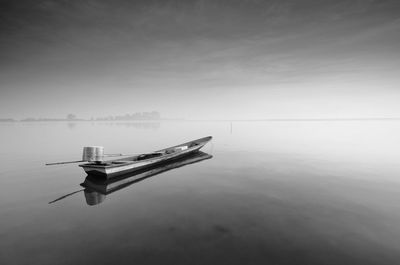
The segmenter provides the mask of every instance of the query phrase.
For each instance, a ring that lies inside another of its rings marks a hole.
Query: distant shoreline
[[[148,119],[128,120],[101,120],[81,119],[75,119],[71,120],[63,119],[39,119],[25,120],[5,119],[0,119],[0,122],[24,122],[28,123],[41,122],[153,122],[168,121],[172,121],[183,120],[181,119]]]
[[[300,121],[393,121],[400,120],[400,118],[272,118],[268,119],[218,119],[210,120],[212,119],[206,120],[207,119],[185,120],[188,121],[211,121],[230,122],[264,122],[262,121],[271,122],[280,122],[291,121],[295,122]]]
[[[392,118],[281,118],[259,119],[177,119],[179,118],[173,119],[174,118],[168,119],[155,119],[121,120],[102,120],[80,119],[69,120],[65,119],[42,119],[26,120],[4,119],[0,119],[0,122],[21,123],[50,122],[103,122],[101,123],[108,122],[157,122],[170,121],[193,122],[309,122],[340,121],[400,121],[400,118],[394,117]]]

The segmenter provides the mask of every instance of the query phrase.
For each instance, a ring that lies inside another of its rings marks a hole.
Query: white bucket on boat
[[[100,146],[87,146],[89,147],[84,147],[83,150],[82,160],[85,161],[91,162],[94,161],[103,161],[104,153],[104,147]]]

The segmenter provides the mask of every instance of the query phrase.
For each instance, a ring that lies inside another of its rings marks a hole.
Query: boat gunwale
[[[165,154],[161,156],[145,159],[141,160],[127,161],[126,163],[105,165],[88,163],[83,164],[79,165],[79,167],[88,168],[102,168],[106,169],[111,168],[121,167],[147,161],[155,160],[154,161],[160,160],[160,161],[169,159],[179,155],[180,154],[188,154],[191,152],[201,148],[208,142],[212,139],[212,136],[208,136],[206,137],[205,137],[194,140],[166,148],[162,149],[152,152],[153,153],[161,152],[172,148],[187,145],[196,142],[198,142],[198,144],[185,150],[180,151],[169,154]],[[104,161],[107,162],[122,161],[124,160],[137,158],[139,156],[135,155],[137,156],[124,157],[126,158]]]

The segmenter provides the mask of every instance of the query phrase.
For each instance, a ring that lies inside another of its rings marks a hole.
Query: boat
[[[125,174],[133,172],[153,166],[154,166],[187,156],[197,152],[213,138],[210,136],[206,137],[156,151],[149,153],[141,154],[123,158],[105,161],[93,159],[92,162],[78,165],[83,168],[88,175],[103,177],[109,179]],[[84,149],[84,157],[86,155]]]
[[[153,166],[138,170],[132,173],[125,174],[111,179],[106,179],[98,178],[93,175],[88,175],[80,185],[85,188],[84,191],[85,198],[88,205],[95,205],[101,203],[105,200],[106,196],[117,191],[159,174],[191,164],[197,163],[212,158],[212,155],[199,151],[180,158],[168,163],[159,164],[158,166]]]

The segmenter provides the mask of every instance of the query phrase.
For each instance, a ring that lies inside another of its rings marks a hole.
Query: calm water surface
[[[0,183],[3,190],[0,194],[0,264],[236,264],[400,264],[400,122],[392,121],[336,122],[233,122],[172,122],[150,123],[0,123]],[[76,164],[48,167],[43,166],[47,162],[80,159],[82,146],[103,145],[107,153],[141,153],[163,148],[208,135],[214,136],[214,140],[202,150],[214,157],[193,164],[169,170],[106,195],[97,205],[90,206],[80,185],[87,175]],[[76,191],[73,195],[51,202]]]

